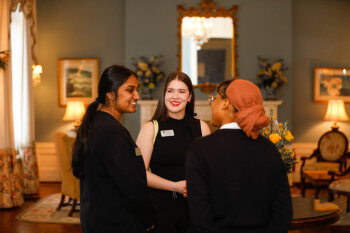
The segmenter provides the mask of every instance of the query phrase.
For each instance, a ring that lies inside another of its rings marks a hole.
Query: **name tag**
[[[138,156],[142,156],[141,150],[137,147],[135,147],[135,155]]]
[[[161,136],[164,137],[174,136],[174,131],[172,130],[161,130],[163,131],[159,131],[161,132]]]

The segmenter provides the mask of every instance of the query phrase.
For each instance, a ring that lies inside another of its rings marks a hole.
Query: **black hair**
[[[88,152],[88,146],[91,124],[92,126],[93,117],[98,108],[99,104],[105,105],[106,101],[106,94],[110,92],[115,92],[115,100],[118,96],[118,89],[127,81],[130,76],[135,76],[137,79],[137,75],[132,71],[123,66],[114,65],[105,69],[102,74],[99,82],[98,89],[98,96],[95,101],[90,104],[87,109],[83,118],[81,125],[78,130],[76,140],[73,146],[72,155],[73,155],[72,162],[72,167],[74,176],[78,178],[82,177],[83,173],[84,160],[86,155]]]
[[[157,106],[154,114],[151,120],[163,121],[167,119],[168,118],[168,114],[167,109],[165,105],[165,95],[168,87],[171,81],[176,80],[182,81],[188,87],[189,93],[191,96],[192,94],[191,99],[189,103],[187,103],[185,111],[185,115],[189,116],[193,118],[194,114],[194,112],[195,94],[194,94],[192,82],[188,75],[182,72],[173,72],[168,76],[163,85],[162,89],[161,94],[159,97]]]
[[[221,99],[226,99],[227,97],[226,91],[228,87],[234,80],[227,80],[221,83],[220,84],[217,88],[217,93],[221,95],[220,96],[223,98]]]
[[[220,94],[221,98],[223,99],[227,99],[227,95],[226,91],[228,87],[234,80],[234,79],[230,80],[227,80],[222,82],[217,88],[217,93]],[[233,109],[235,113],[238,111],[233,105]]]

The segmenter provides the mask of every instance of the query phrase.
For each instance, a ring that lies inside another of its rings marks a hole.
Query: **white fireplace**
[[[145,123],[151,119],[156,108],[158,100],[141,100],[137,102],[140,106],[141,111],[140,112],[140,126],[142,127]],[[196,100],[195,103],[195,113],[197,113],[197,117],[196,118],[206,121],[210,121],[211,119],[211,110],[209,104],[207,100]],[[263,105],[265,109],[266,113],[266,115],[270,116],[270,112],[272,109],[273,113],[273,117],[277,118],[278,114],[278,106],[282,105],[283,100],[280,100],[276,101],[263,101]]]

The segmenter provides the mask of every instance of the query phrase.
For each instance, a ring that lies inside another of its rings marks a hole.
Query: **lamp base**
[[[336,121],[334,121],[334,123],[331,127],[332,131],[338,131],[339,127],[340,126],[338,126]]]

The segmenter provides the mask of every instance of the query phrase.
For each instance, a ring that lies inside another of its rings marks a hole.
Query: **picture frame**
[[[85,104],[88,104],[94,101],[97,96],[97,89],[99,73],[99,62],[98,58],[62,58],[58,60],[58,86],[59,102],[59,106],[65,106],[68,101],[81,101]]]
[[[325,68],[316,67],[314,70],[314,102],[323,102],[325,103],[332,99],[337,99],[342,100],[345,102],[350,102],[350,69],[336,68]]]

